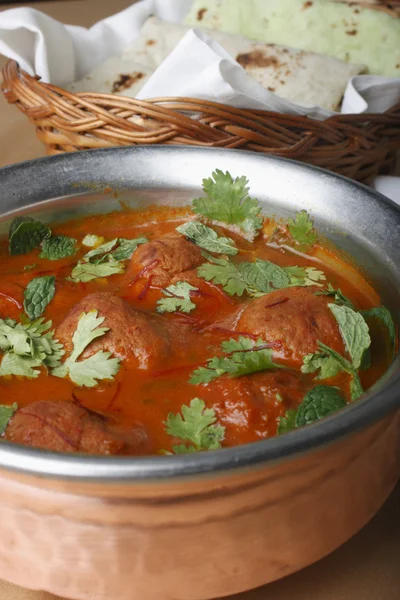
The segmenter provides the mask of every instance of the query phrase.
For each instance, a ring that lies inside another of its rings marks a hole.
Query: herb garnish
[[[47,306],[51,301],[55,294],[55,276],[44,276],[40,277],[37,277],[31,280],[24,292],[24,310],[30,319],[35,319],[41,316]]]
[[[141,237],[134,239],[116,238],[95,248],[87,253],[71,272],[70,280],[77,282],[87,282],[94,279],[123,273],[125,268],[123,261],[130,259],[138,245],[148,242],[147,238]]]
[[[51,230],[40,222],[30,217],[25,217],[21,216],[14,219],[11,224],[9,232],[9,251],[11,255],[25,254],[28,253],[35,248],[39,247],[42,242],[51,235]]]
[[[189,221],[176,228],[176,230],[198,246],[210,252],[228,255],[234,255],[238,253],[238,249],[235,247],[235,243],[231,238],[219,236],[214,230],[198,221]]]
[[[0,405],[0,436],[2,436],[6,430],[10,420],[18,408],[18,406],[15,402],[11,406],[7,405]]]
[[[346,402],[339,389],[335,387],[320,385],[315,387],[306,394],[302,402],[297,409],[291,409],[285,413],[285,417],[279,417],[278,434],[286,433],[292,429],[305,426],[322,419],[346,406]]]
[[[196,308],[196,304],[193,303],[190,298],[190,292],[197,291],[199,289],[186,282],[182,281],[169,286],[162,291],[166,297],[157,301],[157,312],[161,313],[168,312],[173,312],[180,311],[187,314]]]
[[[209,262],[201,265],[197,269],[197,274],[204,279],[223,286],[224,291],[231,295],[241,296],[245,292],[254,297],[261,296],[275,290],[296,286],[320,286],[319,281],[326,279],[324,273],[312,267],[281,267],[269,261],[257,259],[253,262],[244,261],[236,265],[227,259],[214,257],[207,255]]]
[[[245,234],[248,239],[253,240],[262,226],[261,208],[257,199],[249,197],[248,179],[244,176],[233,179],[229,172],[224,173],[217,169],[212,173],[212,177],[207,179],[203,179],[203,187],[206,197],[196,198],[193,202],[192,207],[194,212],[208,219],[212,222],[225,224],[235,226]]]
[[[314,230],[314,223],[310,218],[306,210],[301,211],[296,213],[295,219],[288,219],[288,229],[296,245],[298,245],[302,251],[308,250],[317,240],[317,236]]]
[[[4,354],[0,364],[0,376],[9,375],[17,375],[35,379],[40,374],[39,367],[54,368],[60,364],[60,359],[65,353],[62,345],[54,337],[54,331],[51,331],[52,321],[44,322],[44,319],[39,319],[26,324],[16,322],[10,319],[0,319],[0,349]]]
[[[363,394],[363,389],[358,374],[358,369],[360,368],[364,354],[370,346],[371,340],[367,324],[361,314],[354,311],[350,308],[346,306],[340,306],[333,304],[328,304],[329,307],[337,321],[341,335],[345,345],[346,350],[350,356],[350,361],[331,348],[320,342],[318,342],[319,349],[316,353],[305,356],[303,360],[302,373],[309,373],[319,371],[318,379],[323,379],[332,377],[342,371],[349,373],[352,377],[350,388],[352,399],[356,399]]]
[[[226,355],[222,357],[215,356],[207,361],[207,366],[198,368],[192,373],[189,383],[194,384],[206,384],[224,374],[227,374],[231,377],[237,377],[268,369],[277,368],[285,368],[282,366],[273,362],[272,357],[273,351],[261,338],[256,341],[243,336],[239,336],[238,340],[231,339],[222,343],[221,348]]]
[[[361,315],[367,320],[372,319],[376,319],[386,328],[389,339],[391,352],[393,357],[396,346],[396,330],[391,314],[387,308],[383,306],[361,311]]]
[[[44,240],[42,243],[42,250],[38,257],[54,261],[69,257],[76,253],[76,239],[71,238],[63,235],[58,235]]]
[[[226,433],[223,426],[216,424],[217,420],[214,409],[206,408],[204,401],[198,397],[191,400],[189,406],[183,405],[181,410],[182,414],[177,414],[169,413],[165,422],[166,430],[168,434],[189,443],[189,445],[185,444],[175,445],[172,447],[174,454],[179,454],[219,449]]]
[[[52,371],[52,375],[63,378],[68,375],[73,382],[79,386],[93,387],[97,385],[97,380],[111,379],[118,373],[121,361],[117,358],[111,358],[111,352],[100,350],[88,358],[78,361],[79,357],[90,343],[97,338],[102,336],[110,330],[105,327],[100,327],[106,317],[97,317],[97,310],[92,310],[81,315],[78,322],[77,327],[72,337],[73,349],[69,357],[59,366]]]
[[[356,310],[354,304],[344,295],[340,289],[335,289],[329,282],[327,288],[327,289],[316,292],[315,295],[322,295],[329,296],[333,297],[334,302],[339,305],[346,306],[352,310]]]

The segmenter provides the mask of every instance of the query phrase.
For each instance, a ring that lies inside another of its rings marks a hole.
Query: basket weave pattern
[[[322,122],[308,118],[258,110],[238,109],[213,102],[188,98],[160,98],[144,101],[109,94],[85,93],[74,94],[53,85],[44,83],[20,70],[16,62],[11,59],[3,69],[3,91],[9,103],[14,103],[36,126],[37,136],[45,145],[48,154],[120,145],[145,144],[176,144],[245,149],[299,160],[334,171],[357,180],[367,182],[379,173],[390,173],[394,166],[397,152],[400,148],[400,103],[383,114],[338,115]]]

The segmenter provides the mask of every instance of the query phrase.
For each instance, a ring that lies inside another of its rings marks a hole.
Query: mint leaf
[[[277,368],[285,368],[281,365],[275,364],[272,359],[272,349],[267,346],[260,338],[256,342],[252,339],[241,336],[236,340],[232,339],[221,344],[221,349],[226,355],[222,357],[215,356],[207,361],[207,366],[197,368],[192,374],[188,383],[195,384],[205,384],[222,375],[227,374],[231,377],[236,377],[268,369]]]
[[[116,274],[120,274],[124,272],[124,265],[118,261],[110,261],[105,263],[95,264],[84,262],[79,262],[73,269],[71,273],[70,280],[76,282],[87,282],[98,278],[107,277]]]
[[[397,340],[396,331],[395,325],[390,312],[386,307],[382,306],[367,310],[361,311],[361,315],[366,319],[377,320],[386,328],[389,339],[390,347],[392,355],[393,356],[396,348],[396,344]]]
[[[241,276],[246,286],[247,292],[253,296],[260,296],[274,290],[289,287],[290,280],[286,270],[271,262],[259,259],[256,259],[255,262],[243,262],[239,264],[238,269]]]
[[[76,239],[75,239],[62,235],[46,238],[42,243],[42,250],[38,257],[54,261],[69,257],[76,253]]]
[[[297,413],[296,409],[289,409],[285,414],[285,416],[280,416],[278,422],[277,435],[281,435],[288,432],[292,430],[296,427],[296,417]]]
[[[134,239],[118,238],[119,245],[111,254],[112,258],[117,261],[122,261],[130,259],[137,248],[140,245],[148,242],[148,239],[144,237],[141,237]]]
[[[315,387],[307,393],[297,410],[296,419],[296,427],[301,427],[322,419],[331,414],[338,411],[346,406],[346,402],[339,389],[331,386],[320,385]]]
[[[197,268],[197,272],[198,276],[206,280],[223,286],[224,291],[231,295],[236,295],[241,296],[246,289],[246,285],[242,278],[240,273],[236,265],[226,259],[209,257],[210,263],[204,263]]]
[[[185,313],[189,313],[196,308],[196,304],[191,301],[190,296],[190,291],[198,291],[198,288],[195,287],[186,282],[177,282],[176,284],[168,286],[167,288],[162,291],[166,298],[162,298],[157,301],[157,312],[161,313],[168,312],[173,312],[180,311]]]
[[[296,428],[299,428],[311,424],[328,416],[338,411],[346,406],[346,402],[338,387],[320,385],[315,387],[306,394],[302,402],[297,409],[291,409],[287,411],[284,417],[279,417],[279,421],[277,433],[280,434],[286,433]]]
[[[241,230],[252,240],[262,226],[261,208],[257,200],[248,196],[249,188],[247,187],[248,181],[246,177],[239,177],[234,180],[229,172],[224,173],[218,169],[212,173],[212,177],[203,180],[203,187],[206,197],[204,197],[193,200],[193,211],[214,222],[237,226]]]
[[[179,454],[196,451],[209,450],[214,450],[220,448],[225,435],[225,429],[223,426],[216,424],[217,420],[214,409],[206,408],[204,401],[198,397],[191,400],[190,406],[183,405],[181,410],[182,414],[177,414],[169,413],[165,422],[166,432],[170,435],[190,443],[190,447],[183,444],[173,447],[174,454]]]
[[[30,217],[17,217],[12,221],[9,232],[9,251],[11,255],[16,255],[28,253],[35,248],[39,247],[43,240],[51,236],[51,230],[46,226]]]
[[[53,369],[52,375],[63,378],[69,376],[72,382],[79,386],[93,387],[97,385],[98,380],[112,379],[118,373],[120,366],[120,362],[118,358],[111,358],[111,353],[101,350],[89,357],[78,362],[78,359],[82,353],[93,340],[104,335],[110,328],[99,327],[104,321],[105,317],[97,317],[97,310],[92,310],[87,313],[83,313],[80,317],[75,331],[72,338],[73,346],[73,350],[70,355],[63,364]]]
[[[304,287],[311,286],[322,286],[321,281],[325,281],[326,279],[324,272],[317,269],[313,267],[303,267],[293,266],[291,267],[285,267],[284,269],[289,277],[290,279],[290,286],[300,286]]]
[[[47,306],[51,301],[55,294],[55,276],[44,276],[38,277],[30,281],[24,292],[24,310],[30,319],[35,319],[41,316]]]
[[[317,236],[313,229],[314,225],[306,210],[301,211],[296,213],[295,219],[288,219],[288,229],[295,243],[303,250],[308,250],[317,240]]]
[[[149,241],[145,237],[135,238],[136,239],[116,238],[103,244],[90,251],[83,257],[83,261],[95,264],[110,262],[129,260],[138,246]]]
[[[176,228],[176,230],[198,246],[210,252],[228,255],[236,255],[238,251],[233,240],[228,237],[221,237],[211,228],[198,221],[189,221]]]
[[[117,246],[118,242],[118,237],[108,242],[104,243],[85,254],[83,258],[84,261],[89,262],[97,263],[97,260],[92,260],[96,257],[100,257],[102,255],[108,255]],[[100,260],[104,260],[103,256]]]
[[[0,405],[0,436],[2,436],[6,430],[7,427],[10,420],[18,408],[18,404],[14,403],[10,406],[6,405]]]
[[[354,304],[344,295],[340,289],[335,289],[329,282],[326,290],[322,290],[315,293],[315,295],[322,295],[329,296],[333,297],[335,303],[342,306],[346,306],[352,310],[356,310]]]
[[[341,335],[345,344],[346,349],[352,360],[352,364],[356,370],[360,367],[364,353],[370,346],[371,342],[368,325],[361,314],[356,312],[347,306],[341,306],[334,304],[329,304],[328,306],[332,312],[338,324]]]

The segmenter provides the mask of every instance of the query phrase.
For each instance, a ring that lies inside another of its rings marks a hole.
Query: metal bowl
[[[312,563],[342,544],[371,518],[390,493],[400,475],[399,406],[400,361],[398,356],[387,373],[363,398],[336,415],[315,424],[274,439],[228,449],[185,456],[105,458],[52,453],[1,442],[0,447],[0,540],[0,577],[29,588],[40,589],[76,599],[117,600],[200,600],[228,595],[270,582]],[[362,266],[398,320],[400,301],[400,211],[393,203],[366,187],[336,175],[295,162],[238,151],[192,148],[146,146],[89,151],[37,160],[0,170],[0,235],[7,231],[10,218],[25,212],[47,222],[120,209],[121,200],[136,208],[150,204],[186,204],[200,192],[201,180],[217,168],[249,177],[252,196],[258,197],[266,214],[286,216],[304,208],[310,212],[318,229]]]

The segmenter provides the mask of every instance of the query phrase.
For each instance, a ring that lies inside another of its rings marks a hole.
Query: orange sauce
[[[217,331],[206,333],[202,326],[230,313],[246,299],[228,296],[220,286],[208,285],[207,294],[195,298],[196,310],[187,317],[179,314],[166,314],[163,318],[171,320],[179,327],[182,323],[190,325],[193,342],[192,350],[166,361],[162,371],[128,370],[123,365],[114,380],[100,383],[94,388],[79,388],[68,379],[62,379],[42,373],[37,379],[10,377],[0,377],[1,404],[19,403],[20,408],[38,400],[68,401],[76,397],[86,407],[113,416],[121,428],[128,430],[138,424],[144,427],[150,437],[150,444],[145,453],[156,453],[163,449],[170,450],[174,441],[165,431],[164,422],[169,412],[177,413],[195,397],[201,397],[209,407],[214,407],[219,420],[226,428],[225,446],[256,441],[276,434],[278,419],[289,408],[301,403],[305,390],[310,388],[314,375],[303,375],[297,390],[292,390],[290,398],[283,397],[266,402],[250,399],[242,392],[239,380],[222,378],[219,384],[212,387],[191,385],[187,382],[193,369],[215,354],[214,350],[223,341],[232,337],[229,332]],[[88,250],[80,244],[86,234],[95,234],[109,240],[117,237],[134,238],[145,235],[151,241],[173,231],[191,211],[187,209],[164,207],[151,207],[140,212],[128,211],[84,218],[52,226],[53,235],[63,234],[77,239],[79,250],[74,256],[54,262],[39,257],[40,250],[35,250],[27,255],[9,256],[7,239],[0,242],[0,317],[19,320],[23,310],[23,291],[32,278],[47,274],[56,276],[56,294],[42,315],[57,327],[75,304],[93,291],[106,291],[118,295],[138,309],[155,312],[157,300],[162,297],[161,289],[151,287],[145,290],[143,281],[131,282],[125,273],[85,283],[73,283],[66,279],[77,262]],[[379,297],[360,272],[346,262],[331,249],[323,246],[315,248],[310,257],[293,254],[280,248],[267,246],[267,235],[262,232],[252,244],[230,233],[240,251],[233,261],[261,259],[268,260],[281,266],[314,266],[323,270],[329,282],[351,299],[357,309],[368,309],[380,304]],[[372,354],[372,367],[360,373],[363,386],[367,388],[383,375],[389,361],[381,349],[384,342],[374,331],[372,348],[379,347]],[[331,380],[316,383],[340,386],[349,401],[349,375],[341,374]],[[25,265],[36,265],[28,270],[24,270]]]

